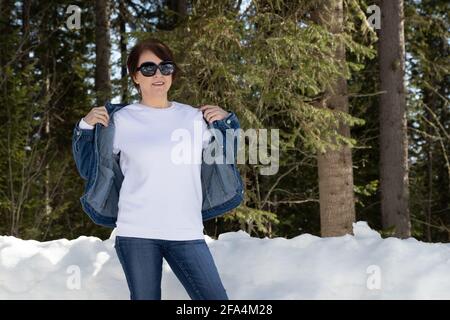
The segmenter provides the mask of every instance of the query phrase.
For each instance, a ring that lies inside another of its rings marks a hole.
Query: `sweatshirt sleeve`
[[[117,154],[121,151],[119,145],[119,139],[121,127],[120,122],[120,117],[118,116],[118,112],[115,112],[113,116],[115,127],[113,139],[113,154]]]
[[[94,127],[95,126],[91,125],[84,121],[84,118],[82,118],[79,123],[80,130],[81,129],[93,129]]]

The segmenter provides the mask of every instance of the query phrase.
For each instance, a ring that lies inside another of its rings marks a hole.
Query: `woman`
[[[192,299],[229,299],[203,235],[203,224],[201,212],[202,203],[202,186],[200,180],[200,162],[203,149],[211,137],[203,117],[210,123],[225,119],[230,113],[217,106],[206,105],[199,108],[195,108],[186,104],[168,100],[168,92],[179,70],[174,60],[171,50],[163,43],[155,39],[147,39],[135,45],[130,52],[127,62],[128,71],[141,96],[141,102],[128,105],[113,114],[115,129],[113,143],[113,152],[120,155],[120,166],[124,179],[120,189],[115,244],[115,248],[126,277],[131,299],[161,299],[162,258],[165,259]],[[189,149],[192,153],[189,161],[180,164],[176,155],[173,136],[179,129],[197,139]],[[99,123],[106,127],[109,123],[109,115],[105,107],[94,107],[79,123],[80,129],[94,129],[94,124]]]

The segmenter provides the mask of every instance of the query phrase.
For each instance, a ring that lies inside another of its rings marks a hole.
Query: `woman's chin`
[[[153,87],[152,88],[148,88],[148,90],[146,90],[147,93],[153,95],[166,95],[168,91],[166,88],[160,87],[162,88]]]

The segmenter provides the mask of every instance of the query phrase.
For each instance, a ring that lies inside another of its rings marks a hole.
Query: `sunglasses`
[[[171,75],[174,71],[175,70],[175,66],[173,62],[168,60],[167,61],[163,61],[159,64],[158,65],[153,62],[145,62],[140,65],[137,69],[137,71],[140,71],[144,77],[150,77],[155,75],[158,67],[161,73],[161,74],[167,76],[167,75]]]

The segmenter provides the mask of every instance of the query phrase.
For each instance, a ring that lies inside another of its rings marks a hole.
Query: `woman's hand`
[[[108,125],[109,119],[109,115],[105,106],[100,106],[102,107],[96,107],[92,108],[88,114],[83,118],[85,122],[89,124],[90,125],[95,125],[96,123],[100,123],[104,125],[106,128]]]
[[[212,105],[204,105],[199,108],[203,113],[203,115],[208,122],[211,123],[216,120],[221,120],[227,117],[230,113],[222,109],[221,107]]]

